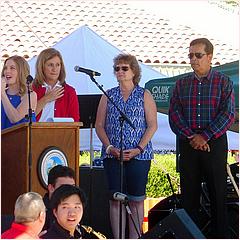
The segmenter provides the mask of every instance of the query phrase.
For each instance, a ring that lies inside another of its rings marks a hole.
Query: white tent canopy
[[[102,93],[95,84],[91,80],[88,75],[79,72],[75,72],[74,68],[76,65],[102,73],[101,76],[95,78],[98,83],[106,90],[113,87],[117,85],[117,81],[113,73],[113,58],[122,52],[117,48],[112,45],[88,27],[84,25],[54,45],[53,47],[59,50],[63,57],[67,75],[66,77],[66,81],[69,85],[73,86],[76,90],[78,95],[98,94]],[[140,86],[144,87],[146,82],[151,79],[158,78],[163,78],[166,76],[151,68],[141,63],[142,77],[140,82]],[[37,58],[37,56],[29,60],[29,64],[31,69],[31,73],[34,77],[35,73],[35,65]]]

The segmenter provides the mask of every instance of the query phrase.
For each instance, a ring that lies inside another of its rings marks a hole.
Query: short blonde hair
[[[32,222],[36,221],[39,217],[41,212],[45,212],[45,206],[41,195],[35,192],[28,192],[19,196],[17,200],[16,199],[14,214],[15,218],[15,222],[20,223],[25,223]]]
[[[36,76],[35,74],[34,84],[37,86],[43,85],[46,80],[46,78],[44,72],[44,67],[46,62],[51,59],[57,56],[60,60],[61,66],[59,77],[59,79],[58,79],[61,85],[64,85],[66,76],[66,73],[64,64],[62,56],[60,52],[54,48],[48,48],[44,50],[38,55],[37,61],[35,66],[36,70]]]
[[[15,55],[6,59],[4,62],[3,68],[1,73],[1,77],[5,76],[4,75],[4,71],[6,66],[7,61],[12,60],[14,61],[16,65],[16,69],[18,74],[19,88],[19,92],[20,96],[24,96],[27,91],[27,77],[30,73],[30,68],[28,63],[23,57],[16,55]]]

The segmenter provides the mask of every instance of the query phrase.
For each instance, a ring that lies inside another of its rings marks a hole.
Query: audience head
[[[54,191],[54,192],[51,199],[51,205],[53,212],[54,215],[59,225],[70,232],[72,236],[74,232],[76,227],[81,220],[83,215],[83,210],[85,206],[86,202],[86,198],[84,193],[83,190],[78,187],[71,185],[63,185]]]
[[[140,82],[141,74],[141,69],[139,64],[135,56],[128,54],[119,54],[113,59],[114,65],[113,64],[114,74],[117,72],[115,70],[118,65],[120,64],[124,64],[129,65],[129,66],[132,71],[134,75],[132,80],[134,85],[136,85]]]
[[[38,56],[36,64],[36,73],[34,82],[36,86],[41,85],[45,84],[43,83],[55,82],[55,83],[59,80],[60,84],[62,85],[65,83],[66,73],[64,64],[62,56],[60,52],[54,48],[48,48],[44,50],[38,55]]]
[[[42,198],[41,195],[35,192],[30,192],[20,195],[16,201],[14,210],[15,222],[21,224],[31,226],[32,230],[34,230],[36,234],[40,233],[43,227],[45,222],[46,212],[45,206]]]
[[[6,79],[6,83],[9,85],[18,84],[19,89],[19,93],[22,97],[27,91],[26,80],[28,75],[30,74],[30,69],[28,63],[24,58],[20,56],[15,55],[8,58],[4,61],[3,68],[1,73],[1,77],[5,77]]]
[[[54,166],[49,172],[48,177],[48,186],[49,198],[51,198],[52,193],[59,187],[64,184],[75,185],[75,174],[74,170],[69,167],[61,165],[56,165],[58,166]]]

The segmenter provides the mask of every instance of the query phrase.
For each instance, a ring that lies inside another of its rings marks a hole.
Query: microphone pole
[[[171,189],[173,197],[174,197],[174,201],[173,199],[174,203],[174,210],[176,210],[178,205],[179,205],[179,201],[174,191],[171,181],[169,174],[167,173],[166,175]]]
[[[29,180],[28,178],[29,186],[29,192],[31,192],[32,186],[31,182],[32,170],[32,115],[31,100],[31,96],[30,85],[33,80],[32,76],[30,75],[27,76],[27,80],[28,98],[28,103],[29,107],[28,111],[28,115],[29,125],[28,123],[29,129],[29,147],[28,158],[28,162]]]
[[[121,132],[120,135],[120,191],[123,192],[123,122],[126,121],[135,131],[135,127],[133,124],[130,120],[122,111],[116,104],[109,96],[105,90],[103,88],[94,78],[94,72],[90,73],[86,73],[90,76],[90,78],[104,94],[108,99],[116,108],[120,114],[121,115],[119,119],[120,123]],[[119,239],[122,239],[122,204],[120,201],[119,218]]]
[[[120,191],[122,194],[123,190],[123,129],[124,119],[121,115],[119,118],[120,124]],[[122,203],[123,202],[119,201],[120,206],[119,207],[119,239],[121,239],[123,238],[122,233]]]
[[[123,203],[125,207],[127,212],[130,217],[131,220],[138,235],[138,238],[142,237],[141,236],[134,220],[132,214],[128,201],[127,195],[126,195],[122,193],[117,192],[113,194],[113,199],[114,199],[120,202],[122,206]]]
[[[103,88],[94,78],[94,72],[91,74],[87,74],[89,75],[91,79],[104,94],[108,99],[116,108],[120,114],[123,119],[123,121],[126,121],[135,131],[135,127],[131,121],[126,115],[126,114],[122,112],[122,111],[109,96]]]

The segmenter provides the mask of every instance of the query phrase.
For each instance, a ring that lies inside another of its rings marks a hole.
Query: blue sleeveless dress
[[[144,88],[137,85],[133,90],[126,102],[124,100],[120,90],[119,86],[111,89],[107,91],[108,95],[125,114],[130,120],[134,124],[135,130],[125,121],[123,127],[123,150],[127,149],[136,148],[140,141],[146,130],[147,126],[144,109]],[[114,107],[112,103],[108,100],[107,105],[107,112],[105,124],[105,130],[111,144],[116,147],[120,149],[120,123],[119,119],[120,115],[118,110]],[[153,150],[151,140],[145,148],[143,152],[135,157],[135,159],[140,160],[149,160],[153,159]],[[101,158],[103,159],[107,157],[114,157],[106,154],[105,146],[103,146],[102,151]]]
[[[19,121],[15,123],[11,123],[7,116],[3,106],[1,102],[1,130],[11,127],[24,122],[29,122],[28,118],[24,118]],[[21,96],[15,95],[11,95],[7,94],[8,97],[12,105],[16,108],[21,102]],[[35,122],[36,122],[36,117],[34,112],[33,111],[32,117],[32,121]]]
[[[139,154],[129,161],[123,161],[123,177],[122,188],[121,190],[120,175],[120,161],[111,155],[107,155],[105,147],[103,145],[101,156],[103,160],[104,168],[108,182],[110,200],[115,192],[122,192],[127,195],[129,200],[134,201],[143,201],[146,197],[146,186],[151,163],[151,159],[153,159],[153,150],[151,140],[145,148],[143,152]],[[144,89],[139,86],[136,86],[125,103],[119,87],[113,88],[107,91],[110,97],[125,114],[133,124],[135,128],[134,130],[126,121],[124,121],[123,132],[123,150],[127,149],[136,148],[144,134],[146,130],[147,126],[146,118],[144,110]],[[107,111],[105,123],[105,131],[112,145],[120,149],[120,123],[119,119],[120,115],[118,111],[109,100],[107,103]]]

